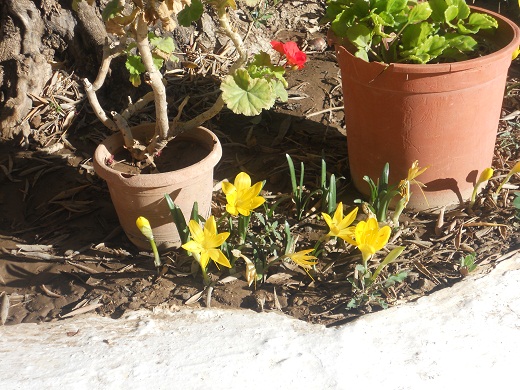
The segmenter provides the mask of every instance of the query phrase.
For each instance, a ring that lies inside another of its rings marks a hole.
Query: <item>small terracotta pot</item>
[[[146,217],[150,222],[158,249],[163,251],[180,246],[180,238],[164,197],[168,193],[176,205],[180,207],[186,219],[190,216],[194,201],[198,202],[199,214],[206,218],[210,215],[213,184],[213,171],[222,156],[222,149],[219,140],[212,132],[205,128],[201,127],[186,132],[178,136],[173,142],[177,140],[186,140],[198,142],[202,148],[208,149],[209,154],[199,162],[188,167],[174,171],[155,174],[128,175],[111,168],[105,163],[123,148],[123,137],[119,134],[115,134],[109,137],[96,148],[93,159],[93,163],[96,173],[107,182],[108,188],[121,225],[130,241],[139,248],[145,250],[150,250],[150,244],[136,226],[136,219],[140,216]],[[144,138],[145,134],[153,134],[155,124],[144,124],[131,129],[135,138]]]
[[[489,37],[501,49],[488,55],[475,59],[453,63],[429,64],[385,64],[374,62],[367,63],[351,54],[338,38],[328,35],[336,46],[337,58],[341,69],[350,171],[355,187],[364,194],[369,194],[369,188],[363,178],[366,174],[375,181],[380,177],[384,164],[388,161],[390,168],[390,183],[397,183],[407,176],[408,169],[416,159],[421,167],[429,167],[417,180],[425,184],[426,201],[416,186],[412,186],[413,195],[408,207],[417,210],[462,203],[470,198],[475,183],[484,168],[491,166],[507,75],[513,51],[520,45],[520,30],[516,24],[498,14],[472,6],[473,11],[489,14],[498,20],[499,26],[495,34]]]

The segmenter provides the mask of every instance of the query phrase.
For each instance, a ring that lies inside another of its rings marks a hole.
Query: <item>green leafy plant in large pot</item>
[[[341,69],[345,111],[349,162],[353,183],[360,192],[368,194],[369,188],[363,177],[377,177],[386,163],[390,163],[390,183],[404,176],[413,162],[418,160],[421,166],[428,166],[428,170],[421,176],[426,197],[415,196],[408,206],[417,210],[447,205],[461,204],[469,199],[479,173],[491,165],[507,75],[513,54],[520,44],[520,31],[517,25],[501,15],[475,7],[469,7],[464,0],[327,0],[326,20],[330,22],[329,39],[335,46],[338,62]]]
[[[269,54],[264,51],[251,56],[246,49],[240,35],[231,25],[228,11],[236,6],[235,0],[112,0],[107,3],[102,15],[109,36],[103,50],[103,59],[95,82],[83,79],[88,99],[99,120],[116,134],[109,137],[96,149],[93,160],[94,167],[99,176],[106,180],[121,224],[128,238],[139,248],[148,249],[149,245],[134,222],[141,215],[146,215],[154,228],[153,232],[159,251],[179,246],[181,242],[177,229],[168,217],[169,209],[163,196],[167,193],[187,218],[196,201],[199,207],[198,212],[204,219],[210,213],[213,184],[213,170],[222,155],[222,149],[216,136],[201,125],[218,114],[226,105],[234,113],[252,116],[272,107],[277,99],[287,100],[285,70],[302,68],[307,56],[293,43],[271,42],[272,48],[283,56],[282,61],[272,62]],[[174,60],[175,45],[170,33],[176,28],[177,22],[188,27],[207,10],[215,17],[222,33],[228,37],[238,54],[220,85],[221,92],[210,108],[184,123],[180,120],[183,109],[189,100],[189,95],[176,107],[168,107],[166,92],[167,81],[160,71],[166,60]],[[144,81],[151,87],[150,91],[120,112],[107,112],[101,105],[96,94],[104,84],[113,59],[124,54],[131,81],[136,87]],[[156,162],[166,149],[179,142],[185,143],[180,148],[189,155],[195,148],[204,150],[200,158],[175,171],[158,173]],[[131,116],[151,103],[155,104],[155,122],[133,127],[129,125]],[[150,173],[124,172],[117,168],[117,161],[122,150],[129,156],[128,161],[140,169],[146,166]],[[261,0],[246,0],[247,5],[253,6]],[[168,115],[168,111],[176,113],[172,119]]]

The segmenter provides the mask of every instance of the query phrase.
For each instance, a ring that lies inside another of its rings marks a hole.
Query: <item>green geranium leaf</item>
[[[161,57],[155,54],[152,54],[152,59],[155,67],[160,70],[162,67],[164,63],[164,59]]]
[[[141,83],[141,79],[139,74],[130,74],[129,79],[129,80],[132,84],[134,87],[138,87]]]
[[[429,4],[432,10],[432,12],[431,17],[433,21],[438,22],[444,22],[445,20],[445,12],[448,7],[445,0],[428,0]]]
[[[454,34],[447,34],[445,37],[449,47],[463,52],[469,52],[475,50],[478,44],[478,42],[473,38],[471,36]]]
[[[406,0],[388,0],[386,3],[386,11],[391,14],[395,14],[403,10],[407,5],[408,1]]]
[[[324,23],[333,21],[336,19],[338,15],[342,13],[344,9],[341,5],[336,3],[337,2],[332,2],[327,5],[327,6],[323,20]]]
[[[520,192],[514,192],[514,193],[516,197],[513,202],[513,206],[518,209],[520,210]]]
[[[124,8],[119,5],[119,0],[111,0],[102,11],[102,17],[103,21],[107,21],[117,15],[117,14]]]
[[[228,75],[223,81],[220,87],[223,93],[222,97],[229,109],[235,113],[250,116],[258,115],[264,109],[271,108],[274,104],[276,97],[270,82],[262,78],[251,78],[246,69],[238,69],[234,75]]]
[[[457,26],[458,32],[461,34],[474,34],[478,32],[478,28],[476,28],[464,23],[464,21],[460,20],[459,19]]]
[[[271,58],[269,54],[263,51],[260,51],[259,53],[254,56],[254,61],[250,63],[252,64],[250,65],[263,66],[272,66]]]
[[[444,36],[433,35],[429,37],[423,42],[417,46],[407,51],[403,51],[401,54],[404,60],[411,60],[415,62],[422,63],[426,63],[439,56],[448,46],[448,44]]]
[[[370,3],[364,0],[354,0],[352,5],[351,6],[353,10],[355,16],[359,18],[364,18],[370,11]]]
[[[270,65],[272,66],[265,67],[267,66],[257,66],[252,64],[247,67],[247,71],[251,78],[263,78],[267,80],[273,80],[277,79],[287,88],[288,84],[284,77],[285,71],[284,67]]]
[[[408,50],[414,47],[418,46],[424,42],[432,32],[433,28],[430,24],[426,22],[422,22],[417,24],[409,25],[404,29],[402,36],[402,45],[403,49]]]
[[[192,0],[191,5],[187,6],[183,9],[177,14],[177,18],[180,25],[184,27],[188,27],[195,21],[199,20],[202,15],[204,11],[204,7],[201,0]]]
[[[283,102],[287,102],[288,98],[288,94],[286,89],[287,85],[284,85],[283,81],[277,80],[273,80],[272,82],[274,93],[275,91],[276,96],[279,100]]]
[[[428,38],[421,46],[421,51],[428,54],[432,59],[437,57],[449,46],[444,36],[435,35]]]
[[[353,8],[348,8],[340,13],[331,23],[331,28],[336,35],[342,37],[346,37],[348,28],[353,24],[355,20],[355,16]]]
[[[470,15],[471,11],[465,0],[447,0],[448,5],[455,5],[458,9],[458,16],[457,14],[458,19],[465,19]]]
[[[170,37],[159,37],[152,33],[150,33],[149,36],[150,43],[154,46],[159,50],[165,53],[170,54],[175,50],[175,45],[173,39]]]
[[[134,55],[128,55],[125,64],[126,69],[130,72],[131,75],[139,75],[144,72],[146,71],[144,64],[143,64],[140,56]]]
[[[445,37],[448,44],[448,48],[444,50],[442,54],[443,58],[449,59],[455,61],[460,61],[465,60],[469,57],[466,53],[474,51],[477,47],[478,43],[475,39],[470,36],[466,35],[452,34],[447,34]]]
[[[490,16],[485,14],[477,13],[472,13],[469,17],[468,24],[467,22],[466,26],[470,26],[479,30],[497,28],[498,24],[497,20]]]
[[[364,49],[360,49],[356,51],[355,56],[367,62],[369,62],[369,59],[367,51]]]
[[[432,10],[428,2],[423,2],[425,3],[420,3],[413,7],[409,14],[408,19],[408,23],[413,24],[421,22],[429,18],[432,12]]]
[[[360,48],[366,49],[370,47],[372,38],[372,32],[366,25],[362,24],[358,24],[351,27],[347,29],[347,37],[357,48],[362,49]]]
[[[445,21],[447,23],[452,26],[451,21],[452,21],[458,16],[458,12],[459,12],[457,7],[453,5],[451,5],[444,11]]]
[[[385,11],[382,12],[378,14],[378,15],[382,22],[381,23],[382,25],[387,26],[393,26],[396,22],[396,21],[393,15]]]

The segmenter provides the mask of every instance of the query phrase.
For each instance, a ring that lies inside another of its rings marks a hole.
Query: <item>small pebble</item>
[[[326,50],[328,45],[325,39],[321,37],[317,38],[315,38],[308,41],[308,46],[310,50],[315,51],[322,52]]]

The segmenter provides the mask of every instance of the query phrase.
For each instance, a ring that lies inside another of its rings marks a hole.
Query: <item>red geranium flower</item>
[[[291,41],[284,43],[277,41],[270,41],[271,44],[274,50],[278,52],[283,55],[285,55],[287,59],[287,63],[298,68],[298,69],[302,69],[307,59],[306,54],[299,49],[296,43]]]

